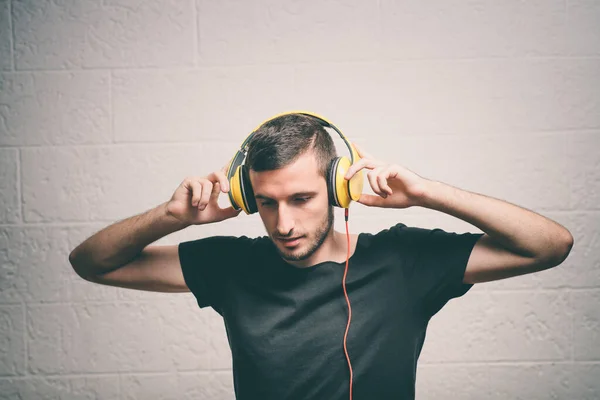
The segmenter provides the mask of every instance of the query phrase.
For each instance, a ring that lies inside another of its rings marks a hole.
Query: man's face
[[[333,225],[333,207],[329,205],[326,182],[323,176],[319,175],[317,163],[312,151],[308,151],[291,164],[281,169],[269,171],[257,172],[250,169],[250,177],[257,204],[258,211],[268,234],[282,258],[292,261],[298,261],[307,259],[318,249],[325,240]],[[297,239],[292,241],[288,239]]]

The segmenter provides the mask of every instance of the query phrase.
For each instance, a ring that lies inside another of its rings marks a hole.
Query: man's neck
[[[320,263],[328,261],[341,262],[345,261],[347,256],[347,239],[345,233],[337,232],[332,228],[324,241],[317,251],[310,257],[304,260],[298,261],[293,261],[285,260],[290,264],[298,268],[307,268]],[[350,243],[351,253],[357,239],[356,235],[350,235]]]

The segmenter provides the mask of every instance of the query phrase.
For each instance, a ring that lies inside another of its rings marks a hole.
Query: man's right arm
[[[222,170],[214,172],[205,177],[190,177],[183,180],[169,201],[143,213],[118,222],[107,227],[85,240],[70,253],[69,260],[74,269],[79,276],[91,282],[108,285],[143,290],[165,292],[184,292],[189,290],[185,281],[179,257],[178,245],[165,246],[149,245],[155,241],[171,233],[192,225],[199,225],[217,222],[237,216],[241,212],[230,207],[222,208],[218,205],[218,195],[229,191],[229,183],[225,174],[226,166]]]
[[[149,246],[149,244],[171,233],[182,229],[189,225],[169,216],[166,210],[167,203],[163,203],[155,208],[143,213],[118,222],[103,229],[84,241],[69,254],[69,261],[79,276],[91,282],[108,285],[134,289],[163,292],[185,292],[189,290],[184,280],[178,254],[178,245],[162,246]]]

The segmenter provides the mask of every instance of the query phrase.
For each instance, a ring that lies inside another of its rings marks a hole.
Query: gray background
[[[0,0],[0,341],[0,399],[233,399],[230,353],[222,321],[212,309],[199,310],[192,294],[162,294],[95,285],[79,278],[70,267],[67,254],[84,239],[104,226],[165,203],[185,176],[204,175],[222,166],[252,129],[273,114],[304,108],[325,116],[370,153],[432,179],[515,203],[561,222],[572,232],[576,243],[567,261],[548,271],[475,286],[467,295],[452,301],[432,319],[418,369],[417,399],[600,399],[600,87],[600,1],[579,0],[495,1],[240,1],[34,1]],[[370,208],[357,204],[351,206],[350,230],[374,232],[397,223],[460,232],[480,232],[476,227],[443,213],[423,208],[396,210]],[[191,227],[159,240],[156,244],[173,244],[215,234],[265,234],[259,216],[243,216],[218,224]],[[336,228],[344,230],[340,210],[336,213]]]

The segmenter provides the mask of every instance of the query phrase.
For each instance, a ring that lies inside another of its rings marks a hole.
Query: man
[[[326,183],[329,161],[336,155],[330,135],[310,117],[294,114],[272,120],[258,129],[250,143],[246,161],[254,196],[267,236],[259,237],[213,236],[169,246],[150,246],[156,239],[191,225],[212,223],[237,216],[240,210],[218,206],[218,194],[229,192],[229,183],[223,169],[202,177],[186,178],[167,202],[150,211],[109,226],[81,243],[70,255],[70,261],[80,277],[99,284],[166,292],[192,291],[201,307],[210,306],[223,317],[232,353],[235,392],[238,399],[349,399],[350,371],[341,345],[348,315],[341,283],[348,255],[347,292],[353,309],[347,340],[352,369],[353,399],[414,399],[417,361],[425,338],[428,322],[450,299],[464,295],[474,284],[540,271],[563,263],[574,242],[569,231],[552,220],[514,205],[424,178],[399,165],[377,160],[357,147],[361,159],[347,170],[346,180],[364,169],[375,195],[362,194],[358,202],[366,206],[397,208],[420,206],[445,212],[479,227],[484,233],[455,233],[411,227],[399,223],[375,234],[346,235],[333,229],[333,212]]]

